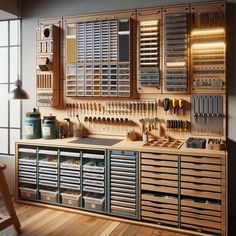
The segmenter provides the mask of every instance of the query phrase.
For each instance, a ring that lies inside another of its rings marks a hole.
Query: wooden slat
[[[221,212],[217,211],[213,211],[204,209],[198,209],[190,207],[181,206],[181,211],[190,212],[198,214],[203,214],[213,216],[221,217]]]
[[[210,184],[215,185],[221,185],[221,179],[211,178],[204,177],[188,176],[184,175],[182,176],[181,177],[181,181],[196,183]]]
[[[220,200],[221,198],[221,193],[217,193],[205,191],[194,190],[186,189],[181,189],[181,194],[183,195],[197,197],[205,198],[209,199],[213,199]]]
[[[145,183],[157,185],[166,186],[174,187],[178,187],[178,182],[176,181],[172,181],[159,179],[149,178],[141,178],[141,183]]]
[[[221,207],[220,205],[207,203],[195,202],[196,201],[182,199],[181,201],[181,205],[183,206],[190,207],[194,207],[202,209],[205,209],[217,211],[221,211]]]
[[[157,203],[149,201],[142,200],[141,205],[150,206],[158,208],[163,208],[175,210],[178,210],[178,206],[174,204],[173,204]]]
[[[204,184],[194,183],[182,182],[181,184],[181,188],[191,189],[198,190],[204,191],[202,190],[216,192],[221,192],[221,187],[216,185],[210,185]]]
[[[178,175],[174,174],[159,173],[146,171],[142,171],[141,174],[142,177],[147,177],[161,179],[176,180],[177,182],[178,178]]]
[[[176,198],[171,198],[167,196],[166,197],[164,196],[160,196],[148,194],[142,194],[141,197],[142,200],[146,200],[156,202],[167,203],[172,204],[176,204],[178,203],[178,199]]]
[[[145,216],[148,217],[159,219],[162,219],[170,221],[176,221],[176,222],[178,221],[178,217],[177,215],[163,214],[156,213],[148,211],[142,210],[141,215],[145,217]]]
[[[178,161],[178,156],[176,155],[161,154],[155,153],[141,153],[141,158],[146,159],[162,160],[166,161],[167,160],[174,161]]]
[[[200,170],[205,170],[210,172],[211,171],[221,171],[221,166],[219,165],[214,165],[199,163],[194,163],[182,162],[181,164],[181,168],[193,169]]]
[[[204,220],[219,222],[221,221],[221,218],[220,217],[216,217],[211,215],[208,215],[198,214],[190,212],[182,211],[181,214],[181,216],[190,217],[202,220]]]
[[[167,209],[154,207],[155,206],[148,206],[142,205],[141,210],[144,211],[149,211],[157,213],[165,214],[178,215],[178,211],[174,210]]]
[[[176,168],[160,167],[145,165],[142,165],[141,168],[142,171],[150,171],[160,173],[167,173],[178,174],[178,169]]]
[[[207,164],[205,163],[212,164],[221,165],[221,159],[223,158],[211,157],[207,157],[195,156],[197,157],[191,156],[181,156],[181,161],[184,162],[190,162],[199,163],[203,163]]]
[[[156,192],[160,192],[169,193],[176,194],[178,193],[178,189],[173,187],[168,187],[156,185],[145,184],[141,184],[141,189],[144,190],[152,191]]]
[[[178,163],[177,161],[173,161],[159,160],[145,159],[141,159],[141,164],[156,166],[160,166],[173,167],[178,167]]]
[[[188,175],[193,176],[206,177],[217,178],[221,178],[221,172],[210,171],[204,170],[199,170],[185,169],[181,169],[181,175]]]
[[[159,225],[164,224],[176,226],[178,226],[178,223],[174,221],[163,220],[163,219],[161,220],[154,218],[143,216],[142,215],[142,220],[153,222],[159,224]],[[164,232],[161,232],[160,236],[162,236]],[[174,234],[170,235],[172,234],[169,235],[171,236]]]

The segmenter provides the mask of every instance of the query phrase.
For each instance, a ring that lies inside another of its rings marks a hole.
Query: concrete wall
[[[41,18],[49,18],[56,17],[77,15],[89,13],[94,13],[108,11],[146,7],[159,6],[175,4],[179,4],[199,2],[207,2],[207,0],[146,0],[86,0],[69,0],[65,1],[61,0],[23,0],[23,80],[24,88],[30,93],[31,99],[23,102],[23,115],[35,106],[35,54],[36,50],[35,45],[35,27],[37,24],[37,20]],[[227,45],[229,58],[228,63],[228,72],[229,90],[228,103],[229,125],[228,134],[229,140],[228,144],[229,156],[229,209],[231,214],[236,214],[236,188],[236,170],[235,172],[236,164],[236,158],[233,157],[236,150],[236,103],[236,79],[235,81],[236,71],[235,59],[236,55],[235,33],[236,11],[236,0],[231,0],[228,15],[229,16],[228,25],[229,41]]]

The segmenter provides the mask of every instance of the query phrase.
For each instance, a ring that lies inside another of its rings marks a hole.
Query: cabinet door
[[[109,151],[109,180],[110,178],[109,185],[109,211],[111,214],[128,217],[129,218],[138,218],[138,194],[139,196],[138,187],[138,155],[136,152],[120,151]]]

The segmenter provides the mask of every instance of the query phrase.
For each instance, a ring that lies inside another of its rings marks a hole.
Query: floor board
[[[175,233],[154,228],[121,222],[99,218],[97,217],[82,215],[74,213],[65,212],[57,210],[35,206],[26,205],[22,204],[15,204],[15,208],[21,224],[22,228],[22,236],[92,236],[161,236],[187,236],[187,234]],[[2,231],[0,232],[0,236],[15,236],[17,235],[12,225]],[[6,213],[5,208],[0,205],[0,213]]]

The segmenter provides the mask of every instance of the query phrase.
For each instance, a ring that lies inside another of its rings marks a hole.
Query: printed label
[[[28,125],[26,126],[25,127],[25,135],[33,135],[34,133],[34,129],[33,125]]]
[[[50,136],[51,134],[51,128],[49,127],[42,127],[42,131],[44,136]]]

